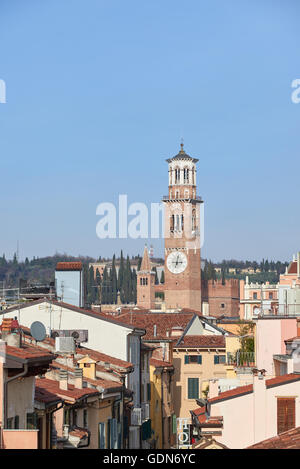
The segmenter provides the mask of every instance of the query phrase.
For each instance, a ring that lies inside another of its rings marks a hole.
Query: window
[[[37,429],[37,415],[34,413],[27,413],[26,418],[26,428],[29,429]]]
[[[105,427],[105,423],[100,422],[99,425],[99,448],[102,449],[106,449],[106,440]]]
[[[197,378],[188,378],[188,399],[198,399],[199,397],[199,379]]]
[[[295,398],[277,398],[277,434],[279,434],[289,430],[295,428]]]
[[[72,424],[73,426],[77,426],[77,410],[75,409],[73,409],[72,414]]]
[[[64,425],[70,425],[70,413],[69,409],[65,409],[64,412]]]
[[[226,355],[215,355],[214,358],[214,364],[225,364],[226,362]]]
[[[253,299],[257,299],[257,292],[254,292],[253,295]]]
[[[269,299],[273,299],[273,293],[271,292],[269,292]]]
[[[173,231],[174,231],[174,227],[175,223],[174,222],[175,218],[173,214],[170,218],[170,230]]]
[[[84,428],[88,428],[88,413],[87,409],[84,409],[83,412],[83,426]]]
[[[147,400],[150,401],[151,399],[151,383],[147,383]]]
[[[221,303],[221,308],[224,309],[225,307],[225,303]]]
[[[15,416],[14,421],[14,427],[15,429],[19,429],[19,416]]]
[[[185,355],[185,364],[193,363],[202,364],[202,355]]]
[[[7,421],[7,429],[12,429],[13,427],[13,418],[8,418]]]

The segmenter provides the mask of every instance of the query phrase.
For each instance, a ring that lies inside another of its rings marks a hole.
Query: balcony
[[[13,429],[2,429],[2,449],[38,449],[38,430],[31,430],[19,429],[21,430]]]
[[[253,352],[249,352],[237,351],[235,354],[227,353],[227,365],[232,365],[238,367],[254,367],[255,365],[255,353]]]

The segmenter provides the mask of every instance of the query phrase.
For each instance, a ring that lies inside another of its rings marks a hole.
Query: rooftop
[[[175,347],[178,348],[225,348],[225,337],[222,335],[185,335],[184,337],[180,338]]]
[[[262,441],[251,446],[245,449],[300,449],[300,427],[295,428],[282,433],[276,436]]]
[[[73,401],[87,397],[99,395],[99,393],[97,390],[90,388],[84,388],[80,389],[71,384],[68,384],[68,389],[64,390],[59,387],[59,381],[43,378],[41,379],[36,379],[36,385],[39,389],[39,392],[43,391],[47,391],[47,392],[57,396],[66,400],[70,399]]]

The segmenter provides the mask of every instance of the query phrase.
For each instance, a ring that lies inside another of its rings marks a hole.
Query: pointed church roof
[[[148,251],[147,247],[145,244],[144,250],[143,257],[140,269],[140,271],[151,271],[151,266]]]
[[[181,149],[178,154],[173,157],[166,160],[169,164],[171,161],[178,160],[190,160],[194,162],[195,163],[197,163],[199,160],[195,158],[193,158],[186,153],[183,147],[184,145],[185,144],[181,143]]]

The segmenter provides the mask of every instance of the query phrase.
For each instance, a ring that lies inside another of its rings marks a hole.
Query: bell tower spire
[[[169,194],[162,199],[165,204],[165,225],[166,229],[165,238],[165,302],[167,310],[182,308],[192,309],[200,312],[202,308],[201,301],[201,273],[200,234],[200,206],[202,199],[196,195],[196,164],[199,160],[188,155],[185,151],[183,141],[181,141],[179,153],[173,157],[166,160],[169,166]]]

